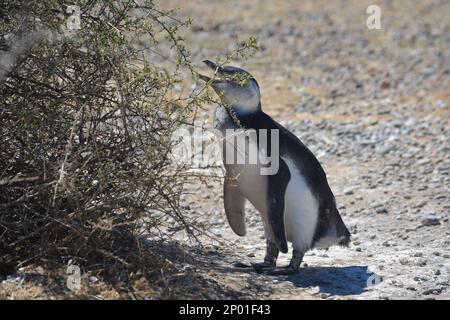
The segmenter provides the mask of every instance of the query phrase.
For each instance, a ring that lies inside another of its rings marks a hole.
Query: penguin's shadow
[[[376,275],[369,271],[367,266],[350,266],[346,267],[305,267],[300,269],[298,273],[289,276],[285,279],[289,281],[296,287],[301,288],[314,287],[318,286],[321,293],[326,293],[332,295],[358,295],[362,293],[374,282],[374,278],[380,278]]]
[[[382,281],[382,278],[378,275],[369,271],[368,266],[349,266],[345,267],[301,267],[299,271],[295,274],[287,276],[267,276],[276,279],[280,279],[291,282],[295,287],[300,288],[319,287],[319,292],[331,295],[345,296],[346,295],[358,295],[363,293],[368,288]],[[228,270],[228,272],[256,272],[250,269],[233,268]]]

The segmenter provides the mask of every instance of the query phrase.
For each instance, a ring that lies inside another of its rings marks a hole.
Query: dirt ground
[[[202,236],[203,247],[199,249],[190,242],[181,243],[194,259],[182,258],[177,262],[182,270],[191,274],[188,278],[178,275],[175,281],[183,281],[190,290],[175,297],[213,298],[328,299],[450,299],[450,231],[449,224],[450,202],[450,15],[450,1],[376,1],[381,9],[381,30],[368,30],[366,9],[373,2],[356,0],[342,1],[274,1],[268,0],[238,1],[210,0],[188,1],[160,0],[160,5],[165,8],[179,8],[176,17],[193,19],[192,28],[184,32],[187,46],[199,68],[203,59],[212,59],[225,53],[250,36],[258,36],[262,48],[253,58],[232,62],[252,72],[259,84],[262,94],[262,107],[268,114],[291,130],[309,147],[322,163],[344,220],[352,233],[350,248],[333,247],[328,250],[314,250],[307,253],[300,273],[290,276],[268,276],[233,267],[235,261],[257,261],[263,258],[265,243],[262,224],[257,212],[249,205],[247,219],[247,236],[241,238],[233,234],[226,220],[220,179],[189,185],[183,198],[186,215],[208,226],[210,237]],[[16,286],[18,280],[13,277],[0,286]],[[290,255],[280,255],[279,264],[287,263]],[[211,112],[202,115],[207,123],[211,121]],[[140,297],[151,297],[144,287]],[[34,297],[43,297],[42,289]],[[121,297],[115,294],[103,298]]]

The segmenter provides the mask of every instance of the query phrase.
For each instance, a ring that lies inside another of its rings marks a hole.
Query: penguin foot
[[[268,275],[289,275],[297,273],[299,269],[289,265],[281,267],[276,267],[266,268],[258,270],[254,269],[259,273],[260,273]]]
[[[282,267],[276,267],[274,266],[270,268],[266,268],[255,271],[268,275],[289,275],[297,273],[304,256],[304,252],[294,249],[292,257],[290,262],[289,265]]]

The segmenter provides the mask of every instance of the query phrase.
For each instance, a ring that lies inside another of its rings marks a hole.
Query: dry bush
[[[154,266],[161,262],[146,254],[138,235],[156,228],[162,216],[172,219],[174,225],[189,229],[179,210],[179,195],[183,183],[182,168],[170,166],[171,134],[205,98],[199,95],[170,99],[173,85],[180,82],[179,68],[192,69],[177,32],[186,23],[170,18],[170,12],[159,11],[151,1],[81,1],[81,29],[73,31],[64,30],[69,16],[65,2],[47,0],[39,1],[5,0],[0,5],[0,181],[0,271],[7,273],[20,266],[35,262],[60,265],[72,260],[88,269],[114,272],[122,267],[142,268]],[[176,62],[171,73],[143,58],[142,48],[135,44],[143,36],[149,49],[161,43],[169,47]]]

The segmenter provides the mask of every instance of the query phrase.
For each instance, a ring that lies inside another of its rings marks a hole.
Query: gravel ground
[[[260,37],[262,49],[253,59],[235,62],[254,74],[261,86],[263,109],[295,133],[316,155],[324,166],[344,220],[353,233],[350,248],[332,248],[327,251],[312,250],[305,256],[304,267],[297,275],[274,277],[261,275],[233,268],[232,262],[238,260],[260,260],[264,253],[263,227],[254,208],[248,207],[247,236],[241,239],[233,234],[226,221],[220,182],[190,186],[194,196],[185,196],[187,214],[210,225],[210,230],[220,241],[205,239],[210,268],[201,268],[196,271],[227,287],[255,298],[293,299],[450,299],[450,230],[449,226],[450,198],[450,20],[450,1],[378,1],[381,11],[382,30],[368,30],[366,26],[366,9],[370,1],[263,1],[166,1],[164,7],[181,7],[180,17],[191,16],[194,20],[192,32],[186,34],[190,48],[196,60],[215,57],[251,35]],[[280,262],[287,262],[290,256],[282,255]]]

